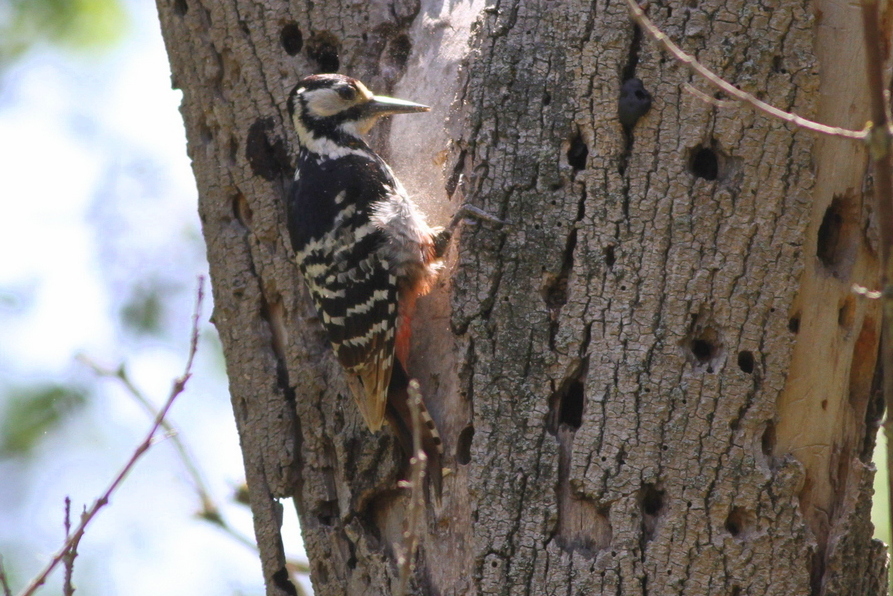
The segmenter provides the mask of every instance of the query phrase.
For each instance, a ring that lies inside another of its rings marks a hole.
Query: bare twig
[[[177,429],[170,421],[165,419],[161,423],[166,435],[170,439],[192,481],[193,487],[197,494],[201,504],[200,517],[217,525],[225,525],[220,515],[220,510],[211,496],[206,484],[193,456],[181,438]],[[122,384],[125,389],[143,408],[148,414],[154,418],[158,416],[158,410],[155,406],[132,381],[127,373],[125,365],[121,364],[116,370],[99,364],[86,355],[80,354],[77,359],[90,368],[99,376],[116,380]],[[243,542],[245,537],[238,537]]]
[[[74,561],[77,556],[77,550],[78,542],[75,541],[64,555],[63,560],[65,572],[63,591],[64,596],[73,596],[75,589],[72,582]],[[65,500],[64,524],[66,541],[71,537],[71,527],[70,514],[71,502],[70,498],[66,495]]]
[[[884,294],[880,291],[876,290],[872,290],[863,286],[856,284],[852,284],[851,290],[856,294],[870,300],[875,300],[881,298]]]
[[[0,556],[0,587],[2,587],[4,596],[12,596],[12,592],[7,579],[2,561],[2,556]]]
[[[83,535],[87,526],[102,508],[107,505],[111,496],[119,486],[136,463],[155,441],[155,435],[162,426],[162,422],[177,396],[182,393],[191,375],[192,367],[198,344],[199,332],[199,320],[204,293],[203,288],[203,278],[200,277],[195,310],[193,317],[189,353],[183,374],[174,381],[169,397],[157,415],[152,426],[142,442],[137,447],[128,461],[111,483],[102,496],[98,498],[90,508],[82,514],[80,523],[47,565],[18,596],[31,596],[45,581],[48,576]]]
[[[893,177],[891,173],[890,152],[891,139],[884,95],[883,76],[884,58],[883,54],[877,2],[873,0],[862,0],[863,35],[866,49],[866,65],[871,105],[872,126],[869,135],[869,152],[874,164],[875,192],[879,222],[882,267],[881,291],[882,301],[881,369],[883,377],[882,385],[887,414],[884,426],[887,444],[888,495],[893,495],[893,420],[891,416],[893,405],[893,286],[893,260],[891,256],[893,244]],[[888,523],[893,532],[893,499],[889,499]]]
[[[409,382],[408,393],[408,403],[412,419],[413,450],[414,454],[410,461],[410,476],[408,481],[402,481],[399,486],[409,489],[410,493],[409,503],[406,510],[405,527],[403,535],[404,543],[397,557],[397,563],[400,574],[395,596],[404,596],[407,592],[410,578],[414,568],[414,562],[420,539],[420,529],[425,511],[424,480],[427,461],[427,457],[422,446],[421,430],[422,424],[422,400],[418,382],[414,379]]]
[[[728,100],[721,100],[707,94],[688,83],[683,84],[683,90],[689,93],[697,98],[701,101],[719,108],[723,108],[725,109],[732,108],[740,104],[736,101]]]
[[[174,424],[166,419],[161,422],[166,436],[169,437],[189,476],[200,503],[199,518],[214,525],[242,545],[257,552],[257,545],[255,541],[233,528],[222,515],[221,510],[208,489],[198,465]],[[77,359],[92,370],[98,376],[118,381],[131,396],[154,418],[159,414],[157,408],[133,382],[128,375],[124,364],[114,368],[101,365],[86,355],[80,354]],[[309,574],[309,564],[298,561],[287,561],[287,566],[296,573]]]
[[[825,125],[779,109],[735,87],[702,65],[692,56],[686,53],[673,42],[649,19],[638,5],[635,0],[626,0],[633,19],[646,33],[679,61],[701,76],[711,84],[732,97],[771,117],[784,121],[814,132],[828,135],[859,140],[864,140],[867,136],[867,130],[857,131]]]
[[[186,445],[175,425],[165,418],[161,423],[166,435],[170,438],[177,453],[192,480],[192,484],[201,504],[201,508],[197,515],[201,519],[214,525],[237,542],[255,552],[258,551],[256,542],[247,536],[237,531],[223,516],[219,507],[208,489],[196,460]],[[97,376],[117,380],[131,396],[154,418],[158,413],[157,408],[133,382],[127,373],[126,367],[123,363],[115,369],[98,363],[87,355],[81,354],[76,358],[92,370]],[[286,566],[290,573],[297,575],[310,575],[309,563],[290,559],[286,561]],[[299,595],[304,593],[298,585]]]

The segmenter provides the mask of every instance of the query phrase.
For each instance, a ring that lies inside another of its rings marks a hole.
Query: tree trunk
[[[391,430],[372,435],[364,428],[296,270],[285,230],[284,193],[291,178],[297,140],[285,114],[286,95],[299,77],[334,70],[360,78],[374,91],[433,105],[429,115],[399,116],[378,126],[371,139],[433,221],[443,222],[465,201],[508,221],[503,228],[467,221],[456,236],[440,286],[421,302],[409,372],[418,379],[445,441],[447,475],[442,506],[430,505],[412,587],[418,594],[722,594],[884,594],[884,546],[873,539],[869,516],[873,468],[870,461],[879,414],[875,384],[880,319],[877,304],[855,297],[850,286],[878,287],[876,239],[864,148],[840,139],[819,139],[736,106],[710,104],[685,88],[706,86],[641,36],[622,3],[561,1],[443,3],[437,0],[341,1],[157,0],[175,83],[185,93],[182,108],[197,183],[215,298],[214,320],[223,341],[268,595],[292,594],[279,536],[280,498],[294,497],[318,595],[389,594],[395,584],[407,497],[397,484],[406,469]],[[834,2],[760,4],[737,0],[650,4],[650,16],[689,52],[731,82],[777,106],[834,125],[860,129],[868,116],[857,7]],[[651,111],[628,134],[616,118],[620,85],[637,76],[654,97]]]

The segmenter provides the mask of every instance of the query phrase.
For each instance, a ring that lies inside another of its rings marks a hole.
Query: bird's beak
[[[372,97],[370,101],[363,106],[363,111],[370,116],[382,116],[400,113],[406,113],[425,112],[430,110],[429,106],[390,97],[377,95]]]

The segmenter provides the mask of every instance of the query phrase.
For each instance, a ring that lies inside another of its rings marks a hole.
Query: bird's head
[[[315,138],[342,142],[347,137],[359,138],[370,130],[379,117],[400,113],[424,112],[430,110],[428,106],[389,97],[374,95],[358,80],[339,74],[320,74],[303,78],[293,89],[288,100],[288,111],[303,146],[311,146]]]

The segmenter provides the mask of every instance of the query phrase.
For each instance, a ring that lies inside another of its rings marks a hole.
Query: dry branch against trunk
[[[647,42],[622,3],[532,1],[450,3],[428,0],[260,3],[246,0],[157,0],[189,141],[214,284],[216,324],[222,337],[268,595],[292,595],[279,532],[280,498],[292,497],[300,517],[317,595],[388,594],[398,585],[407,497],[397,483],[408,475],[391,433],[365,433],[297,274],[285,237],[283,195],[292,175],[294,141],[285,117],[285,96],[298,78],[331,69],[362,79],[372,90],[434,106],[426,121],[395,120],[371,140],[439,224],[465,201],[514,225],[503,229],[468,224],[458,233],[441,287],[421,301],[410,368],[443,435],[447,468],[442,507],[429,507],[409,592],[425,594],[842,594],[882,594],[884,549],[870,537],[871,448],[879,415],[873,383],[880,333],[878,304],[853,297],[851,286],[878,287],[877,243],[864,148],[845,138],[813,138],[757,113],[719,109],[683,92],[692,75]],[[649,15],[688,54],[739,89],[781,110],[852,131],[868,119],[860,49],[847,42],[861,21],[853,7],[832,2],[763,4],[731,0],[652,5]],[[631,77],[641,79],[654,101],[629,132],[616,119],[620,86]]]
[[[741,102],[766,115],[810,131],[831,136],[838,136],[855,140],[865,140],[868,133],[864,130],[848,130],[837,127],[833,127],[809,120],[798,115],[778,108],[763,101],[751,94],[740,90],[702,65],[695,59],[684,52],[648,18],[635,0],[626,0],[627,4],[634,19],[650,37],[667,50],[674,58],[700,75],[707,81],[715,87]]]

